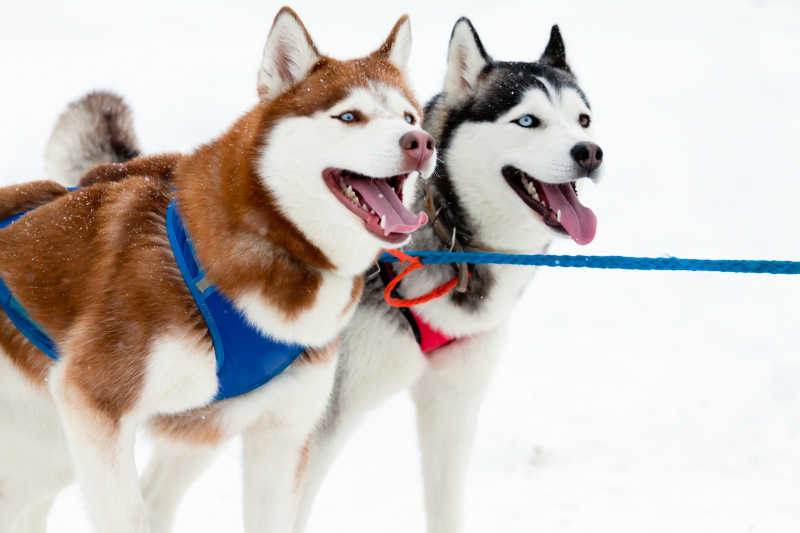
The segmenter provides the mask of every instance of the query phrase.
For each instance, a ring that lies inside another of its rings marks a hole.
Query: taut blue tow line
[[[500,264],[557,267],[607,269],[640,270],[723,272],[760,274],[778,274],[795,275],[800,274],[800,261],[754,260],[710,259],[692,259],[667,257],[588,256],[584,255],[514,254],[474,252],[422,251],[408,251],[408,255],[418,257],[423,264],[440,264],[457,263],[480,264]],[[398,262],[397,258],[385,252],[380,258],[381,262]]]

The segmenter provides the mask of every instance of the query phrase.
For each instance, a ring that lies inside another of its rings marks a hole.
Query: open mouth
[[[539,181],[513,166],[504,166],[501,172],[508,183],[523,201],[537,213],[548,226],[568,235],[578,244],[583,245],[590,243],[595,237],[597,222],[595,214],[578,200],[575,181],[561,184],[552,184]]]
[[[403,174],[385,178],[374,178],[343,169],[328,168],[323,173],[323,178],[328,187],[344,206],[364,220],[366,229],[383,240],[394,244],[406,240],[409,234],[425,224],[429,219],[424,212],[415,214],[408,210],[402,202],[403,183],[412,173]]]

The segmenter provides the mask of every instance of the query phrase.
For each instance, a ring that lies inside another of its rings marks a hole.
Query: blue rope
[[[462,252],[430,251],[408,251],[408,255],[419,257],[423,264],[469,263],[474,264],[500,264],[584,268],[637,270],[702,271],[771,274],[800,274],[800,261],[683,259],[674,257],[653,258],[641,257],[610,256],[558,255],[538,254],[534,255]],[[397,262],[398,259],[385,252],[380,258],[380,262]]]

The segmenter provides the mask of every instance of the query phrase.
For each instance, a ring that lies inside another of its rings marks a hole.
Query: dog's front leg
[[[55,500],[55,496],[49,496],[35,503],[31,504],[24,510],[22,515],[12,529],[12,533],[46,533],[47,529],[47,520],[50,509]]]
[[[85,397],[85,392],[63,379],[53,385],[53,391],[79,483],[83,493],[96,533],[149,533],[143,498],[140,491],[134,457],[134,445],[137,422],[132,416],[115,416],[103,411]]]
[[[463,531],[465,480],[472,448],[478,413],[502,340],[502,334],[493,332],[458,342],[435,353],[427,370],[413,388],[412,393],[417,410],[419,438],[425,488],[425,502],[427,517],[428,533],[457,533]]]
[[[257,421],[249,426],[242,435],[243,455],[243,471],[244,521],[246,533],[288,533],[292,531],[303,483],[308,457],[308,447],[315,425],[322,417],[333,383],[338,352],[336,346],[332,346],[324,353],[309,357],[303,356],[282,374],[266,385],[263,393],[269,397],[269,407]]]
[[[142,477],[142,488],[147,506],[153,533],[170,533],[180,501],[193,482],[197,479],[219,450],[219,446],[200,444],[192,445],[170,442],[166,439],[156,439],[155,449]]]
[[[244,519],[246,533],[277,533],[290,532],[293,527],[301,485],[307,444],[312,427],[308,426],[305,435],[295,431],[277,430],[266,422],[250,428],[244,433],[242,441],[243,445]]]

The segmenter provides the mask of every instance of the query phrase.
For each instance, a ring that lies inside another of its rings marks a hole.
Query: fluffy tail
[[[94,91],[69,104],[57,120],[46,147],[45,154],[45,171],[48,178],[68,186],[75,186],[86,172],[94,166],[101,163],[122,163],[140,155],[139,143],[133,128],[132,112],[122,98],[110,92],[102,91]]]

